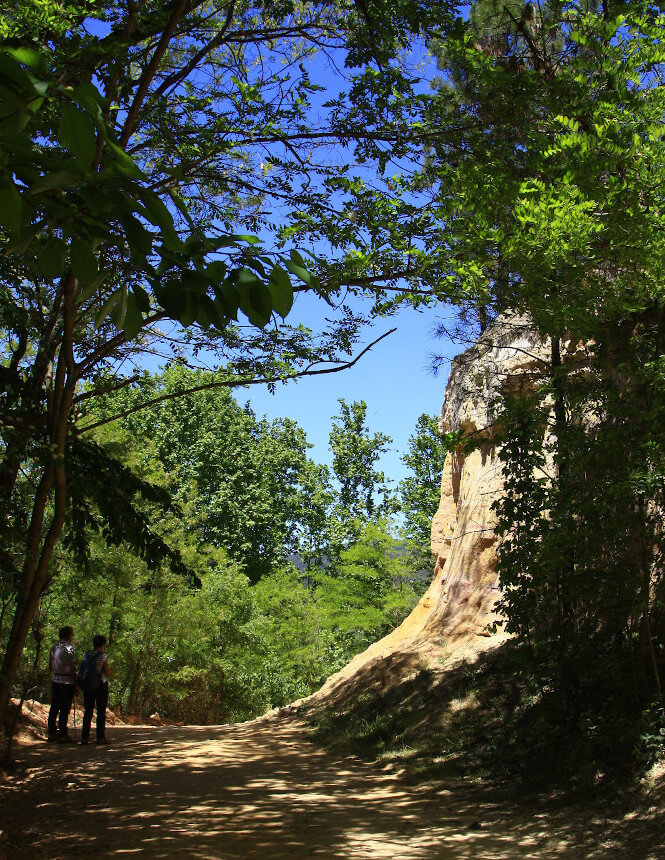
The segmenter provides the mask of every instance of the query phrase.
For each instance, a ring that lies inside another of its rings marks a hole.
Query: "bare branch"
[[[117,391],[138,381],[141,376],[135,375],[125,379],[120,382],[96,389],[88,391],[76,396],[73,401],[73,404],[76,405],[88,399]]]
[[[311,369],[311,365],[305,370],[296,372],[287,376],[279,376],[255,378],[234,378],[200,385],[159,396],[125,410],[111,417],[99,420],[74,431],[74,435],[80,435],[107,424],[122,419],[143,409],[160,403],[196,393],[202,391],[220,388],[231,388],[291,381],[300,378],[335,373],[351,368],[366,354],[381,341],[396,331],[396,328],[392,328],[373,341],[351,360],[327,368]]]

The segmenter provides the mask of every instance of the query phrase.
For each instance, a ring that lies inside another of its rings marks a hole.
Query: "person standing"
[[[48,716],[48,742],[73,743],[73,739],[68,736],[67,725],[73,699],[76,689],[76,663],[73,645],[73,627],[64,625],[59,631],[59,641],[51,648],[49,656],[49,669],[52,674],[52,701]]]
[[[105,736],[106,710],[108,701],[110,672],[105,648],[107,640],[104,635],[96,635],[93,639],[93,650],[85,652],[79,672],[79,677],[83,682],[82,687],[84,699],[84,712],[81,733],[81,745],[88,745],[93,711],[96,710],[96,744],[106,744],[107,740]]]

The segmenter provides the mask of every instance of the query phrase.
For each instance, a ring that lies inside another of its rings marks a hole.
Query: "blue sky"
[[[375,323],[374,327],[366,332],[365,343],[369,342],[391,328],[397,327],[397,331],[379,343],[352,368],[338,373],[295,381],[278,387],[274,396],[263,386],[234,391],[236,399],[243,404],[248,401],[256,412],[269,418],[286,417],[294,419],[306,432],[308,440],[314,445],[309,455],[318,462],[331,463],[328,441],[332,417],[339,413],[338,398],[343,397],[346,401],[363,400],[367,403],[367,420],[371,430],[386,433],[393,438],[392,450],[382,458],[381,467],[388,478],[398,481],[408,473],[400,458],[406,451],[418,417],[423,413],[438,415],[442,404],[449,365],[448,361],[435,378],[429,368],[432,354],[439,353],[451,358],[462,348],[435,338],[432,330],[438,313],[433,310],[421,312],[404,308],[397,315]],[[317,310],[311,297],[309,302],[294,306],[293,317],[307,324]]]
[[[339,413],[338,399],[342,397],[348,402],[363,400],[367,403],[367,422],[372,431],[381,431],[394,439],[390,451],[382,458],[381,467],[389,479],[398,482],[408,473],[401,460],[408,447],[408,441],[421,414],[438,415],[443,399],[449,364],[444,364],[436,378],[430,370],[432,353],[442,353],[449,359],[461,348],[435,338],[433,332],[437,317],[442,311],[405,309],[366,330],[364,342],[356,351],[395,325],[398,331],[377,345],[351,369],[330,375],[303,379],[279,386],[273,395],[267,387],[257,386],[234,391],[235,399],[242,404],[249,402],[257,415],[270,418],[285,417],[293,419],[304,429],[311,444],[310,456],[318,462],[331,464],[328,439],[333,417]],[[344,68],[344,52],[338,51],[329,56],[320,53],[306,64],[314,82],[325,87],[325,91],[312,93],[311,112],[314,125],[327,123],[324,103],[346,89],[352,70]],[[331,310],[312,295],[300,294],[287,321],[291,324],[302,323],[316,332],[322,316]],[[363,176],[370,182],[376,178],[370,166],[353,164],[352,148],[338,146],[324,155],[325,162],[336,163],[351,162],[354,174]],[[436,65],[417,42],[409,61],[419,68],[422,79],[419,87],[426,91]],[[299,245],[302,251],[313,251],[317,256],[326,257],[331,251],[316,241],[311,246]],[[268,250],[274,247],[274,237],[266,230],[257,233]],[[271,215],[279,223],[281,214],[278,203]],[[237,232],[256,232],[238,223]],[[146,361],[145,366],[156,369],[157,361]],[[399,172],[399,165],[390,165],[389,172]]]
[[[235,391],[234,395],[241,404],[248,402],[259,416],[293,418],[306,432],[308,440],[313,446],[310,456],[318,462],[332,464],[328,441],[332,418],[339,413],[338,399],[342,397],[348,402],[363,400],[367,403],[367,422],[371,430],[386,433],[394,439],[390,451],[382,458],[381,467],[388,478],[397,482],[409,473],[401,461],[419,416],[423,413],[438,415],[442,404],[449,366],[447,361],[435,377],[430,369],[432,354],[436,353],[451,358],[463,348],[435,338],[433,328],[444,309],[419,311],[404,308],[397,315],[375,323],[365,334],[365,343],[369,343],[384,332],[396,326],[397,331],[377,345],[352,368],[335,374],[298,380],[278,387],[274,395],[263,385]],[[350,71],[343,68],[343,54],[339,53],[336,67],[322,53],[307,65],[313,81],[326,87],[325,92],[311,94],[313,113],[320,111],[324,102],[346,88]],[[288,319],[291,324],[301,323],[317,331],[322,314],[320,300],[301,293]],[[436,65],[419,44],[410,60],[420,65],[424,79],[421,85],[426,91]],[[350,151],[338,148],[330,154],[331,161],[353,159]],[[354,173],[371,180],[375,177],[370,169],[354,164]],[[310,250],[324,258],[330,251],[318,242]],[[271,246],[271,237],[265,233],[262,238],[267,246]]]

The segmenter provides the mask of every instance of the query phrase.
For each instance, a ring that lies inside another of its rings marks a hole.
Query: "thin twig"
[[[382,340],[397,330],[392,328],[373,341],[367,346],[353,359],[333,367],[314,370],[308,369],[285,376],[279,376],[255,378],[237,378],[205,384],[159,396],[125,410],[111,417],[102,419],[74,431],[72,435],[77,436],[112,422],[122,419],[143,409],[160,403],[203,391],[218,388],[225,388],[243,387],[251,385],[284,382],[300,378],[340,372],[351,368],[368,352]]]

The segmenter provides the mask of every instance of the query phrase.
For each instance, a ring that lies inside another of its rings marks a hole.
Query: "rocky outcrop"
[[[499,319],[478,340],[476,344],[455,358],[452,364],[439,423],[442,433],[461,430],[481,440],[481,446],[466,455],[460,450],[447,457],[442,479],[440,504],[432,522],[431,543],[436,559],[434,574],[430,587],[417,606],[398,628],[358,656],[339,673],[331,678],[320,692],[324,697],[354,676],[361,677],[360,670],[375,663],[383,672],[391,663],[403,667],[426,658],[482,650],[506,636],[500,633],[490,637],[488,629],[499,594],[496,565],[495,517],[490,507],[502,491],[502,474],[495,435],[494,413],[499,396],[507,389],[531,389],[542,380],[546,365],[548,348],[523,318]]]
[[[414,613],[423,616],[417,636],[432,640],[444,636],[450,645],[474,635],[487,635],[487,626],[494,620],[493,609],[499,595],[496,571],[496,552],[495,517],[491,507],[502,491],[502,473],[495,436],[495,410],[501,394],[507,389],[531,389],[542,380],[546,367],[547,347],[524,319],[498,320],[476,344],[453,361],[439,423],[442,432],[460,431],[479,440],[481,445],[466,455],[459,449],[445,459],[440,504],[432,522],[431,544],[436,560],[434,576],[431,586]]]

